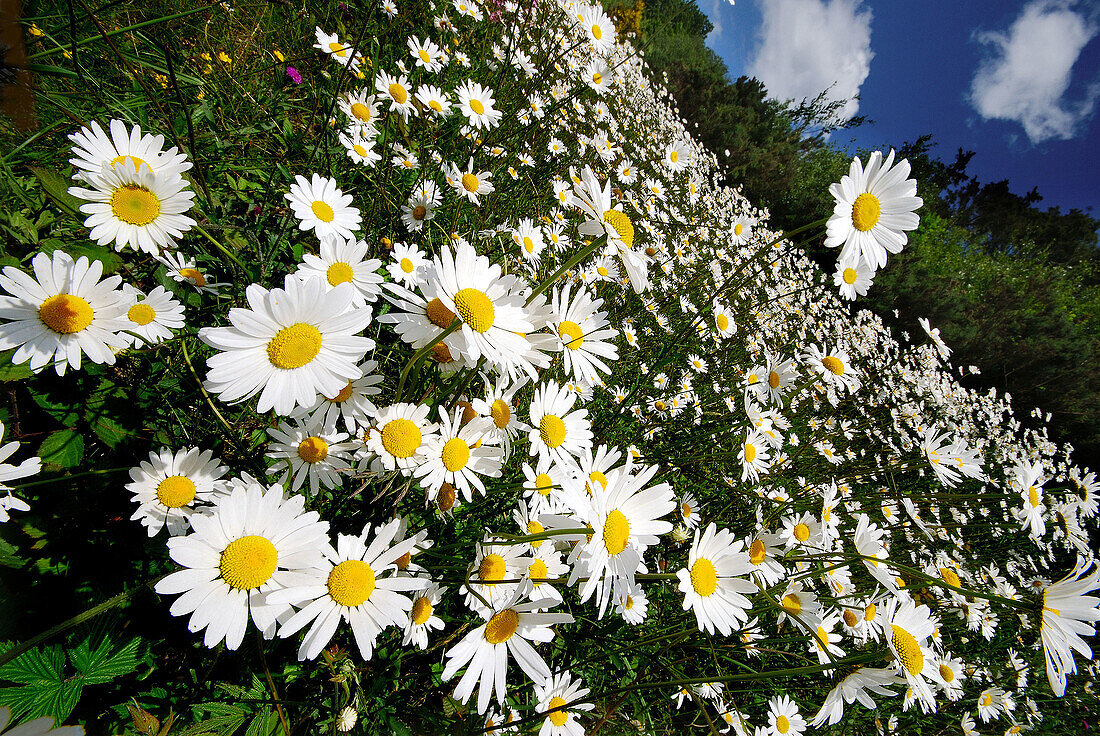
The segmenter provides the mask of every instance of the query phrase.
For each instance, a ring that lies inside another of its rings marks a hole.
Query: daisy
[[[511,372],[521,369],[534,378],[534,370],[526,356],[530,347],[526,334],[534,331],[534,326],[529,319],[522,290],[526,286],[513,275],[503,275],[500,264],[491,264],[486,256],[477,254],[469,243],[460,243],[456,249],[444,248],[434,260],[431,273],[425,286],[426,296],[437,299],[449,311],[461,320],[461,333],[465,343],[465,358],[473,364],[483,357],[490,363]]]
[[[764,435],[755,429],[751,429],[746,432],[745,438],[740,448],[739,457],[742,467],[741,481],[750,480],[755,483],[759,481],[761,472],[766,473],[771,467],[768,445]]]
[[[100,281],[103,269],[102,261],[90,261],[82,256],[76,261],[59,249],[51,254],[38,253],[31,262],[35,278],[12,266],[5,267],[0,278],[0,287],[11,296],[0,297],[0,319],[11,320],[0,326],[0,350],[18,348],[10,360],[16,365],[29,361],[31,370],[36,374],[52,363],[57,375],[64,375],[69,365],[79,371],[83,355],[95,363],[115,364],[115,350],[128,347],[129,337],[117,333],[130,326],[125,314],[127,306],[125,295],[117,288],[122,279],[114,275]]]
[[[527,544],[493,544],[491,538],[486,537],[485,542],[476,544],[472,570],[472,574],[466,584],[467,589],[465,599],[466,605],[475,612],[482,612],[487,605],[492,606],[528,589],[522,578],[532,560],[524,554],[529,550]]]
[[[186,283],[198,292],[212,294],[218,294],[221,287],[230,286],[229,282],[215,282],[209,281],[204,273],[198,269],[195,259],[188,259],[178,252],[163,252],[157,258],[166,268],[169,276],[178,283]]]
[[[1092,656],[1091,650],[1081,637],[1095,635],[1095,621],[1100,620],[1100,598],[1087,594],[1100,588],[1100,569],[1092,559],[1079,557],[1073,570],[1067,576],[1045,588],[1042,594],[1042,610],[1040,631],[1046,664],[1047,677],[1052,690],[1058,697],[1063,697],[1066,685],[1066,672],[1076,674],[1077,670],[1073,654],[1073,649],[1089,660]]]
[[[530,586],[528,596],[533,600],[542,600],[546,608],[562,603],[564,598],[551,581],[563,579],[569,571],[568,565],[563,562],[562,556],[551,543],[544,543],[546,540],[535,540],[531,545],[538,545],[526,559],[527,565],[522,576]]]
[[[544,248],[544,242],[542,229],[534,224],[530,218],[525,218],[520,221],[515,230],[512,231],[512,238],[514,242],[520,249],[521,255],[525,261],[537,264]]]
[[[446,65],[446,55],[436,44],[429,39],[423,41],[413,36],[407,39],[407,46],[416,66],[424,69],[429,72],[434,73],[439,71]]]
[[[601,616],[613,589],[619,590],[624,584],[633,586],[635,572],[641,564],[646,549],[658,542],[658,536],[672,531],[672,523],[661,518],[674,511],[676,504],[671,486],[666,483],[645,487],[657,472],[657,466],[642,466],[635,475],[632,462],[607,474],[606,490],[593,490],[591,497],[573,496],[574,511],[583,522],[598,532],[585,542],[577,545],[570,556],[570,562],[574,565],[569,581],[570,586],[583,577],[588,577],[580,586],[579,596],[582,602],[591,597],[601,583],[600,610]]]
[[[101,246],[114,241],[114,248],[119,251],[128,246],[136,250],[154,255],[173,244],[173,239],[181,237],[197,223],[185,214],[190,208],[195,195],[184,178],[171,169],[156,174],[145,165],[135,168],[134,159],[127,157],[118,164],[104,164],[98,175],[90,175],[86,182],[93,188],[69,187],[68,194],[89,201],[78,209],[88,215],[83,224],[90,229],[89,238]]]
[[[851,392],[858,390],[862,384],[859,376],[860,372],[852,366],[847,352],[838,346],[836,350],[829,352],[827,348],[823,349],[811,344],[804,355],[803,360],[808,363],[821,377],[827,386],[842,387]]]
[[[1023,507],[1014,512],[1023,529],[1028,529],[1031,536],[1036,539],[1041,538],[1046,533],[1046,526],[1043,514],[1047,511],[1047,507],[1043,502],[1042,486],[1044,482],[1044,471],[1041,463],[1030,463],[1022,460],[1013,471],[1012,485],[1017,488]]]
[[[158,286],[150,293],[139,300],[142,295],[138,290],[125,284],[123,290],[131,305],[127,308],[126,317],[128,324],[125,330],[133,336],[136,344],[144,343],[151,345],[159,343],[171,338],[173,329],[181,329],[184,325],[184,308],[164,286]]]
[[[368,247],[366,241],[323,236],[320,240],[320,255],[305,254],[301,265],[295,275],[301,279],[317,278],[326,282],[330,290],[344,283],[351,283],[353,288],[352,307],[361,307],[370,302],[375,302],[381,292],[382,276],[377,273],[382,264],[379,259],[366,259]]]
[[[666,147],[663,163],[671,172],[678,172],[690,165],[690,148],[682,141],[676,141]]]
[[[346,195],[337,187],[334,179],[322,177],[314,172],[309,181],[300,175],[295,175],[295,182],[285,196],[289,201],[295,216],[300,220],[299,225],[300,230],[313,230],[318,239],[336,236],[346,239],[353,239],[353,231],[359,229],[361,222],[359,210],[351,206],[352,196]]]
[[[510,381],[507,376],[498,376],[495,385],[486,380],[484,398],[476,398],[470,403],[479,416],[491,418],[492,422],[487,428],[486,441],[490,444],[500,445],[504,450],[505,458],[510,454],[511,444],[520,433],[522,424],[516,417],[515,404],[515,395],[523,387],[523,383]]]
[[[24,511],[29,510],[29,506],[21,500],[12,496],[7,482],[13,480],[30,476],[39,473],[41,468],[41,458],[33,457],[24,460],[17,466],[3,462],[18,450],[20,444],[16,441],[11,441],[0,446],[0,490],[8,491],[6,497],[0,500],[0,522],[6,522],[9,518],[7,511],[13,509]],[[6,432],[4,424],[0,421],[0,441]]]
[[[410,194],[409,198],[402,207],[402,222],[410,232],[418,232],[422,230],[427,222],[431,221],[435,215],[434,211],[439,202],[439,197],[436,187],[435,182],[428,180],[419,188]]]
[[[872,283],[875,272],[861,258],[851,260],[840,260],[833,278],[834,284],[839,290],[841,297],[849,301],[854,300],[859,296],[865,296]]]
[[[407,77],[403,74],[397,77],[390,76],[387,72],[381,71],[375,81],[375,88],[382,96],[390,101],[389,111],[398,113],[406,120],[416,112],[411,89]]]
[[[618,359],[617,347],[611,341],[618,334],[617,330],[609,328],[606,312],[598,311],[603,304],[603,299],[593,299],[586,288],[578,288],[574,297],[570,300],[570,284],[561,291],[554,290],[552,303],[554,319],[550,326],[558,336],[559,344],[554,347],[563,352],[566,372],[576,380],[592,384],[600,382],[600,373],[609,374],[611,370],[605,361],[614,361]]]
[[[381,160],[381,154],[374,149],[375,143],[361,128],[353,130],[349,135],[341,132],[338,136],[340,142],[344,147],[348,156],[353,162],[367,166],[372,167]]]
[[[626,623],[633,625],[638,625],[644,622],[647,615],[648,599],[639,583],[635,582],[633,585],[627,584],[623,585],[615,599],[615,612],[623,618]]]
[[[438,87],[428,84],[423,84],[417,88],[415,95],[416,100],[426,109],[432,114],[439,117],[446,117],[451,114],[452,107],[451,96]]]
[[[374,425],[368,430],[366,440],[367,448],[379,458],[386,470],[399,469],[407,475],[425,460],[426,441],[436,435],[436,426],[426,421],[430,406],[418,404],[398,403],[377,412]]]
[[[602,55],[611,50],[615,41],[615,26],[599,5],[584,5],[580,15],[581,24],[588,39],[596,53]]]
[[[747,611],[752,605],[745,596],[759,590],[754,583],[739,576],[747,576],[755,570],[740,540],[735,540],[732,533],[727,530],[720,530],[712,523],[701,533],[696,529],[688,560],[688,567],[677,572],[678,590],[684,594],[683,608],[694,612],[700,631],[730,635],[739,623],[747,621]]]
[[[807,723],[799,711],[797,704],[787,696],[783,695],[769,699],[768,728],[769,736],[799,736],[805,731]]]
[[[408,617],[408,622],[405,626],[402,644],[406,646],[413,644],[420,650],[428,649],[428,630],[443,630],[444,622],[436,614],[436,608],[442,600],[442,594],[448,589],[433,582],[423,589],[415,593],[412,598],[412,604]]]
[[[345,441],[350,437],[347,433],[336,431],[334,425],[323,425],[319,423],[321,416],[280,422],[277,428],[268,429],[267,433],[273,440],[268,446],[266,457],[276,462],[269,468],[269,474],[284,470],[278,482],[285,486],[288,480],[292,480],[291,491],[298,491],[308,478],[311,497],[316,497],[320,488],[330,489],[339,488],[343,484],[344,476],[351,468],[351,453],[357,444]]]
[[[245,292],[250,309],[232,308],[229,313],[230,327],[204,328],[199,332],[200,339],[220,351],[208,359],[207,389],[229,403],[246,400],[260,393],[257,411],[261,413],[274,409],[278,415],[289,416],[296,406],[313,407],[319,394],[335,396],[346,387],[348,381],[360,378],[363,373],[357,364],[374,345],[373,339],[356,336],[370,323],[371,309],[352,309],[353,287],[348,283],[332,289],[318,279],[303,282],[287,274],[283,289],[265,289],[257,284],[250,285]]]
[[[540,606],[539,600],[520,604],[522,593],[518,590],[516,595],[481,613],[486,623],[470,632],[457,644],[446,652],[447,662],[441,678],[445,681],[451,680],[463,666],[468,666],[454,691],[454,697],[464,703],[470,700],[475,684],[480,683],[477,701],[477,712],[484,713],[494,692],[500,705],[505,703],[507,670],[509,652],[518,662],[522,670],[536,683],[545,683],[553,674],[542,658],[531,645],[530,641],[546,643],[554,638],[553,625],[573,623],[573,616],[563,613],[535,613]]]
[[[620,210],[612,207],[611,201],[610,180],[602,186],[589,166],[582,173],[579,182],[574,183],[573,205],[584,212],[590,218],[577,229],[579,233],[590,237],[606,235],[612,253],[618,253],[621,259],[636,293],[642,293],[648,286],[648,257],[633,250],[635,231],[629,216]]]
[[[179,153],[175,147],[164,150],[164,136],[143,134],[138,124],[128,131],[125,122],[119,119],[114,119],[109,122],[110,138],[96,120],[67,137],[73,142],[73,158],[68,160],[78,171],[73,175],[74,179],[90,183],[101,174],[105,165],[116,166],[130,158],[136,171],[144,165],[154,173],[169,174],[181,174],[192,167],[185,154]]]
[[[155,536],[166,525],[171,536],[187,534],[189,518],[202,505],[213,502],[220,491],[220,480],[228,471],[209,449],[201,451],[197,448],[185,448],[174,453],[163,447],[159,452],[150,453],[149,459],[129,470],[131,481],[124,487],[133,494],[131,501],[140,504],[130,520],[138,520],[147,528],[148,536]]]
[[[715,328],[719,336],[725,338],[734,334],[737,328],[731,311],[719,302],[715,302],[713,307],[714,321]]]
[[[373,139],[377,133],[375,124],[378,119],[378,104],[375,95],[367,95],[363,90],[349,92],[338,100],[338,104],[342,112],[347,116],[349,123],[367,138]]]
[[[756,223],[754,219],[743,215],[734,218],[730,231],[731,236],[729,242],[732,245],[740,245],[748,240]]]
[[[370,419],[377,411],[370,397],[380,395],[381,389],[378,385],[384,378],[375,372],[378,368],[378,362],[369,359],[358,366],[363,374],[361,378],[349,380],[343,389],[331,397],[320,393],[318,403],[312,409],[302,406],[295,409],[294,416],[310,416],[310,421],[326,427],[334,428],[341,417],[348,432],[355,435],[360,428],[365,429],[370,425]]]
[[[359,67],[360,54],[354,51],[354,44],[341,42],[337,34],[327,34],[318,25],[315,29],[316,42],[313,47],[328,55],[334,62],[357,71]]]
[[[577,467],[556,462],[548,456],[540,456],[534,468],[525,463],[522,468],[525,479],[523,486],[525,500],[536,513],[557,514],[567,509],[566,498],[579,490],[580,481],[576,477]]]
[[[820,665],[827,664],[835,658],[840,658],[844,656],[843,650],[837,645],[842,639],[841,633],[834,633],[833,629],[839,621],[840,617],[837,613],[831,612],[817,620],[816,630],[812,632],[812,642],[810,646],[810,651],[816,653]]]
[[[893,166],[895,151],[891,150],[884,163],[881,152],[872,153],[865,170],[858,157],[853,159],[849,173],[830,186],[830,191],[836,202],[833,215],[828,219],[825,247],[842,247],[840,261],[849,262],[860,258],[870,269],[877,270],[885,266],[888,253],[899,253],[908,240],[904,232],[915,229],[920,221],[914,210],[922,206],[923,200],[916,196],[917,181],[907,178],[911,167],[906,159]]]
[[[614,75],[612,70],[603,60],[597,59],[587,65],[581,75],[586,85],[600,95],[606,94],[610,88]]]
[[[376,638],[381,631],[390,626],[406,627],[412,600],[401,593],[425,588],[431,582],[424,578],[394,576],[395,560],[411,550],[415,542],[415,538],[393,543],[400,522],[396,519],[377,529],[372,537],[369,523],[359,536],[337,534],[336,547],[323,543],[324,561],[315,568],[304,572],[297,584],[268,595],[268,602],[274,605],[285,603],[301,607],[294,615],[284,621],[278,635],[285,638],[312,624],[301,643],[298,654],[299,660],[316,658],[332,638],[342,620],[350,626],[361,657],[367,662],[371,659]]]
[[[482,418],[472,420],[463,426],[464,409],[459,408],[452,416],[448,416],[444,408],[439,407],[441,421],[439,434],[432,437],[423,448],[424,460],[414,472],[414,476],[427,491],[429,500],[433,500],[444,482],[449,483],[462,492],[467,503],[473,500],[473,489],[479,490],[483,496],[486,492],[482,477],[500,477],[502,452],[500,448],[483,443],[490,422]]]
[[[862,667],[849,674],[828,693],[824,702],[810,724],[816,728],[826,724],[834,725],[840,721],[844,712],[844,705],[857,701],[870,710],[875,710],[877,706],[870,694],[895,698],[896,694],[888,686],[904,684],[904,680],[893,670]]]
[[[581,687],[582,682],[579,678],[574,681],[571,672],[564,671],[548,679],[543,683],[535,685],[535,696],[537,703],[537,710],[547,713],[537,736],[584,736],[586,730],[576,719],[576,711],[589,711],[595,708],[594,703],[580,703],[567,707],[573,701],[583,699],[591,690]]]
[[[421,284],[423,280],[423,271],[430,263],[424,252],[414,246],[401,243],[394,243],[391,253],[392,262],[386,266],[392,279],[399,281],[406,287],[411,289]]]
[[[529,435],[531,455],[537,455],[567,466],[575,466],[581,453],[591,448],[593,435],[587,409],[572,410],[577,399],[577,395],[551,381],[536,388],[529,407],[530,426]]]
[[[327,545],[328,523],[319,520],[317,511],[304,512],[304,496],[296,495],[286,498],[280,486],[265,489],[257,483],[236,486],[228,495],[221,497],[210,515],[193,514],[189,519],[194,533],[170,538],[167,543],[170,557],[184,568],[161,579],[154,588],[161,595],[183,594],[170,606],[172,616],[191,614],[188,630],[195,632],[205,629],[204,644],[211,649],[224,640],[227,649],[234,650],[241,644],[250,618],[264,637],[270,639],[275,635],[277,620],[286,616],[290,609],[288,605],[268,602],[267,597],[270,593],[299,583],[324,563],[323,547]]]
[[[498,125],[502,119],[503,113],[494,107],[495,101],[491,90],[480,85],[479,83],[468,80],[456,89],[459,108],[466,118],[469,124],[475,128],[488,130]]]
[[[913,601],[894,598],[888,603],[884,613],[885,619],[884,626],[887,633],[886,641],[891,653],[895,658],[895,665],[900,673],[905,677],[909,687],[921,705],[924,712],[935,711],[935,697],[927,679],[936,684],[941,684],[939,672],[933,665],[936,656],[923,643],[936,629],[927,606],[916,606]]]
[[[464,172],[452,163],[446,171],[447,183],[454,189],[457,195],[464,196],[475,205],[480,204],[480,196],[493,192],[495,188],[491,180],[492,173],[487,171],[474,172],[472,157],[468,163],[467,171]]]

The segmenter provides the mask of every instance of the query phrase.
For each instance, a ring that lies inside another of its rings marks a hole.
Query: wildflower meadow
[[[0,124],[0,381],[0,732],[163,736],[317,734],[737,734],[741,735],[1078,733],[1099,723],[1090,640],[1100,613],[1096,531],[1100,481],[1047,435],[1042,411],[964,387],[950,347],[926,319],[919,334],[896,333],[860,304],[920,222],[922,202],[908,162],[889,149],[858,158],[830,189],[833,215],[794,231],[771,229],[768,213],[719,180],[716,157],[693,138],[631,29],[583,0],[389,0],[365,2],[39,2],[25,3],[18,50],[35,85],[19,116]],[[835,266],[826,273],[804,254],[811,241],[834,250]]]

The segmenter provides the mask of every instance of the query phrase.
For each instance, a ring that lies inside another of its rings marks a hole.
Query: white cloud
[[[839,118],[848,119],[858,112],[858,101],[853,98],[868,75],[870,63],[874,55],[870,47],[871,11],[861,8],[861,0],[762,0],[760,7],[763,19],[760,42],[750,73],[764,83],[772,97],[782,100],[813,98],[828,89],[832,100],[849,100],[839,111]]]
[[[1072,7],[1073,3],[1065,0],[1035,0],[1027,5],[1006,32],[988,32],[976,34],[975,39],[991,48],[991,52],[978,67],[971,84],[969,101],[982,118],[1018,121],[1033,144],[1052,139],[1069,139],[1075,137],[1081,126],[1094,112],[1100,88],[1094,83],[1076,103],[1067,98],[1073,68],[1083,48],[1100,30]]]
[[[723,29],[721,21],[721,16],[726,0],[711,0],[708,7],[707,17],[711,22],[713,27],[706,39],[706,43],[711,44],[718,40],[722,35]]]

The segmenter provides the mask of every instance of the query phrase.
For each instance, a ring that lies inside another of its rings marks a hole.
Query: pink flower
[[[295,67],[287,66],[286,69],[286,73],[295,84],[301,84],[303,80],[301,75]]]

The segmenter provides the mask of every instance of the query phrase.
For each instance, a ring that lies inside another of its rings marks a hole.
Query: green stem
[[[37,480],[12,486],[13,489],[18,490],[31,487],[70,480],[83,477],[111,474],[119,472],[128,471],[131,467],[119,467],[117,468],[103,469],[76,473],[69,475]]]
[[[560,267],[553,275],[538,286],[527,299],[526,304],[529,305],[536,297],[544,292],[548,289],[567,271],[581,261],[606,244],[607,240],[606,233],[596,239],[592,244],[581,250]]]
[[[217,248],[239,266],[245,274],[249,274],[249,270],[242,261],[237,258],[236,256],[198,224],[193,227],[197,231],[213,244]]]
[[[459,329],[463,323],[459,319],[455,319],[450,326],[442,332],[430,343],[421,348],[406,365],[403,369],[400,375],[396,393],[395,403],[401,401],[404,385],[411,369],[420,363],[427,354],[439,343],[447,336]]]
[[[196,8],[176,14],[146,21],[102,34],[96,34],[77,41],[69,47],[59,47],[55,49],[45,50],[27,56],[28,61],[53,55],[59,51],[67,51],[73,48],[82,46],[104,37],[109,37],[157,24],[189,16],[201,12],[207,11],[220,4],[218,1],[208,6]]]

